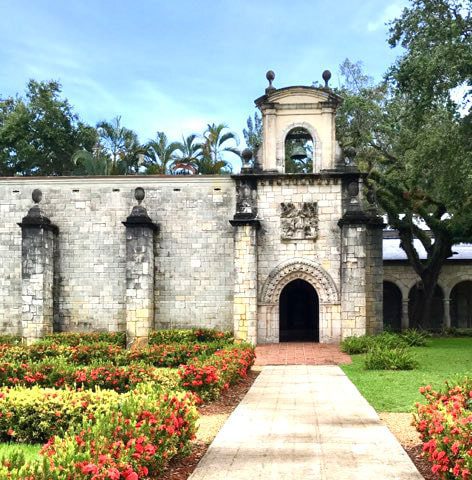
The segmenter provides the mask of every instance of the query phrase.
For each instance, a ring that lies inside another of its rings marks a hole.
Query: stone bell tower
[[[250,164],[251,152],[243,151],[243,167],[240,175],[234,175],[236,191],[236,212],[230,223],[234,226],[235,258],[234,328],[236,337],[255,343],[272,343],[291,341],[339,342],[343,337],[377,332],[381,329],[382,301],[382,223],[363,198],[362,175],[356,168],[346,164],[336,141],[335,124],[336,109],[343,100],[329,88],[330,71],[323,71],[324,87],[296,86],[277,89],[272,85],[276,75],[270,70],[266,76],[269,83],[264,95],[254,101],[262,113],[263,141],[253,165]]]
[[[342,99],[327,86],[331,75],[329,71],[324,72],[325,87],[321,88],[302,86],[295,86],[275,89],[272,84],[275,77],[274,72],[269,71],[266,76],[269,82],[266,94],[255,101],[262,114],[263,130],[263,144],[259,152],[258,161],[260,169],[265,172],[289,173],[285,169],[286,146],[286,140],[291,131],[296,129],[305,131],[312,140],[314,145],[311,172],[305,173],[318,173],[323,170],[337,169],[340,158],[340,153],[337,147],[335,135],[335,112]]]

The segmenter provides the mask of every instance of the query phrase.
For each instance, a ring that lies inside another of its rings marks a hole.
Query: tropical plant
[[[192,134],[186,137],[182,137],[182,142],[178,142],[178,147],[174,158],[174,162],[171,168],[174,173],[180,172],[195,173],[197,164],[200,160],[202,155],[202,149],[201,144],[198,140],[198,135]]]
[[[162,175],[170,173],[171,166],[175,159],[175,153],[180,145],[178,142],[169,143],[166,134],[159,130],[156,134],[156,138],[147,142],[145,150],[145,159],[144,164],[146,168],[146,173],[151,174],[162,174]]]
[[[99,143],[93,150],[93,153],[86,150],[77,150],[72,156],[72,161],[74,165],[73,174],[86,176],[89,175],[95,175],[97,176],[110,174],[110,160],[107,154],[103,150]]]
[[[257,111],[254,115],[254,121],[250,115],[247,120],[247,128],[243,129],[243,134],[247,147],[253,152],[253,156],[255,157],[259,148],[262,144],[263,137],[262,123],[262,119]]]
[[[232,172],[231,164],[223,158],[225,152],[233,153],[239,157],[240,153],[236,147],[239,142],[235,133],[230,131],[224,132],[227,127],[225,124],[218,124],[213,123],[208,125],[203,135],[203,141],[200,146],[202,151],[202,155],[195,163],[199,174],[226,174]],[[230,141],[234,145],[227,145]]]
[[[142,157],[145,151],[144,147],[139,143],[138,136],[134,131],[121,126],[121,117],[117,116],[109,122],[103,120],[96,125],[100,140],[101,149],[108,157],[107,174],[119,174],[138,173],[140,167]]]

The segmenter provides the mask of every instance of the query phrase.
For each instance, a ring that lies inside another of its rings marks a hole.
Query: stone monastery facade
[[[335,112],[340,100],[329,88],[297,87],[274,89],[271,84],[264,95],[255,101],[263,116],[264,142],[252,167],[246,155],[241,174],[230,176],[170,176],[1,178],[0,185],[0,328],[3,332],[23,335],[29,343],[52,331],[127,330],[129,343],[145,340],[151,329],[209,327],[234,331],[236,337],[255,343],[303,340],[338,342],[345,336],[381,332],[384,271],[382,256],[382,221],[362,197],[362,175],[354,168],[345,164],[338,151],[334,126]],[[312,173],[285,174],[285,139],[293,130],[307,132],[314,144]],[[399,320],[405,328],[405,301],[400,296]],[[391,281],[398,275],[399,265],[389,266]]]

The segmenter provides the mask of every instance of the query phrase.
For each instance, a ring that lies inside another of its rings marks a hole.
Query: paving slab
[[[260,374],[240,404],[233,412],[216,437],[189,480],[283,480],[287,479],[346,480],[419,480],[423,479],[408,456],[394,436],[381,422],[377,414],[338,366],[292,365],[264,366]]]

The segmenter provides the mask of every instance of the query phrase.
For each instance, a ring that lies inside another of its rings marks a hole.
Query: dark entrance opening
[[[317,292],[310,284],[303,280],[297,279],[286,285],[281,292],[279,309],[280,319],[280,342],[297,341],[319,341],[319,302]]]
[[[455,285],[452,290],[450,298],[451,300],[450,304],[451,324],[452,327],[461,328],[472,328],[472,281],[463,281]]]
[[[384,329],[397,332],[401,331],[402,303],[402,294],[399,288],[393,282],[383,281],[383,321]]]

